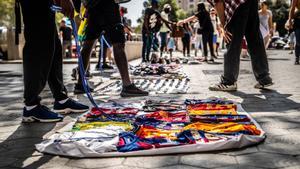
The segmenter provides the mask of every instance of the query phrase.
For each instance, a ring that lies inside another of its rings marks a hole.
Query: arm
[[[186,23],[196,20],[198,18],[194,15],[186,19],[182,20],[177,23],[178,26],[182,26],[185,22]]]
[[[224,1],[220,1],[215,4],[215,8],[219,17],[221,23],[221,27],[224,26],[225,26],[225,20],[226,22],[225,13]]]
[[[270,34],[272,34],[273,30],[273,20],[272,13],[270,10],[270,16],[268,21],[270,30]]]

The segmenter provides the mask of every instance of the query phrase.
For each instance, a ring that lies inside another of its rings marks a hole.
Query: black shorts
[[[86,40],[94,40],[98,39],[103,31],[104,31],[106,36],[111,42],[112,43],[125,43],[125,36],[124,27],[121,21],[121,18],[119,10],[119,5],[112,0],[104,0],[104,1],[98,4],[93,8],[88,10],[88,18],[86,32]]]

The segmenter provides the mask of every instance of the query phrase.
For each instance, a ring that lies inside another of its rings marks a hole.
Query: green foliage
[[[3,25],[9,27],[13,26],[14,24],[15,17],[14,16],[14,0],[0,0],[0,26]]]
[[[287,32],[287,31],[284,26],[288,18],[289,12],[289,5],[287,1],[280,0],[276,0],[276,1],[272,3],[270,1],[269,5],[270,3],[269,7],[273,14],[273,22],[276,22],[277,26],[277,29],[280,35],[280,36],[284,36]]]

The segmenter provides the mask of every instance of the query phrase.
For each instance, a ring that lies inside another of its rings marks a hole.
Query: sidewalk
[[[22,62],[22,60],[0,60],[0,64],[21,64]],[[78,63],[78,59],[76,58],[66,58],[68,59],[63,59],[63,63],[66,64],[76,64]],[[98,62],[98,58],[91,58],[91,63],[96,63]]]
[[[270,50],[268,53],[271,75],[275,83],[271,90],[265,91],[258,90],[253,88],[256,82],[252,73],[251,64],[250,60],[243,60],[240,67],[241,71],[238,83],[238,91],[229,93],[221,92],[212,92],[208,90],[208,85],[218,82],[223,66],[223,62],[221,58],[216,60],[216,64],[184,65],[183,69],[187,73],[191,80],[191,87],[188,95],[172,95],[171,98],[181,99],[190,98],[206,98],[212,96],[219,96],[226,97],[235,101],[241,102],[245,110],[249,112],[267,133],[267,138],[264,143],[244,149],[196,154],[184,154],[161,156],[114,158],[74,159],[45,155],[35,151],[34,144],[41,142],[43,137],[56,131],[78,115],[74,114],[66,117],[63,122],[55,124],[21,124],[22,98],[23,85],[22,82],[22,65],[18,64],[4,64],[0,66],[0,169],[33,168],[56,169],[102,168],[105,169],[143,169],[147,168],[164,169],[187,169],[210,168],[236,169],[240,168],[245,169],[281,168],[292,169],[300,169],[300,66],[293,65],[294,61],[293,55],[289,55],[287,51]],[[77,64],[64,64],[65,84],[70,92],[70,96],[75,98],[82,102],[88,103],[88,100],[83,96],[73,96],[72,92],[74,84],[70,76],[72,68]],[[49,89],[42,93],[44,104],[51,106],[53,101]]]

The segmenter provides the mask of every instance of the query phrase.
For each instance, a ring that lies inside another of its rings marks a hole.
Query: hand
[[[61,7],[62,7],[62,12],[63,14],[71,19],[74,17],[74,5],[72,1],[73,0],[55,0],[55,3]]]
[[[293,29],[293,23],[291,19],[290,19],[286,22],[285,27],[288,31],[289,30]]]
[[[223,36],[226,43],[230,43],[232,38],[232,34],[228,31],[223,28],[221,28],[221,35]]]
[[[182,20],[177,22],[177,26],[182,26],[185,22],[186,21]]]

